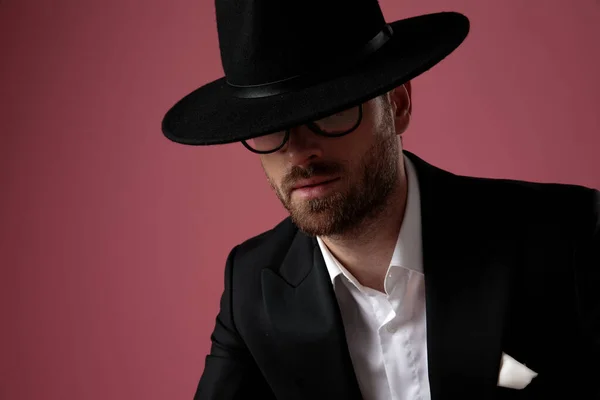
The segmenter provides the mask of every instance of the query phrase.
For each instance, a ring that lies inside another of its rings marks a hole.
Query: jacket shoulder
[[[506,222],[513,221],[558,225],[571,227],[592,222],[591,216],[598,212],[599,206],[600,192],[596,189],[581,185],[564,183],[538,182],[512,179],[486,178],[457,175],[456,182],[453,186],[457,193],[462,193],[461,198],[471,210],[486,210],[488,217],[491,210],[498,220]]]
[[[272,265],[282,261],[285,256],[294,238],[298,232],[296,225],[292,222],[290,217],[287,217],[271,229],[250,238],[238,244],[235,248],[235,254],[234,263],[237,265],[243,265],[250,264],[263,266]]]

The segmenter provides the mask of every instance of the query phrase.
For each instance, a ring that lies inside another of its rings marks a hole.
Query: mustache
[[[282,182],[283,187],[287,192],[293,187],[298,180],[305,179],[309,179],[315,177],[337,175],[341,174],[343,171],[343,166],[339,164],[335,163],[317,162],[319,163],[311,163],[308,167],[293,166],[289,172],[284,178]]]

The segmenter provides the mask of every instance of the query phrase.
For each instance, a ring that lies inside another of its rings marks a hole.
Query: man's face
[[[343,137],[325,137],[315,134],[304,125],[291,130],[289,139],[285,146],[277,152],[260,156],[262,165],[271,186],[296,225],[308,235],[330,236],[348,233],[366,219],[376,214],[383,209],[390,194],[398,183],[398,167],[401,148],[394,126],[394,110],[387,97],[383,96],[371,100],[363,104],[363,118],[359,128]]]

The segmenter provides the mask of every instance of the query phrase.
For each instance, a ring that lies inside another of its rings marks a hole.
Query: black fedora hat
[[[418,16],[386,23],[377,0],[216,0],[215,7],[221,58],[225,76],[200,87],[176,102],[166,113],[162,122],[162,130],[165,136],[174,142],[191,145],[212,145],[236,142],[278,131],[330,115],[378,96],[416,77],[440,62],[462,43],[469,31],[469,21],[464,15],[454,12],[443,12]]]

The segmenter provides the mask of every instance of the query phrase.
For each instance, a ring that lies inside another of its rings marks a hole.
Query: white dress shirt
[[[425,292],[422,259],[420,197],[416,171],[410,160],[404,156],[408,182],[408,197],[403,221],[384,283],[385,293],[361,285],[334,257],[321,239],[317,238],[330,276],[341,312],[350,354],[364,400],[430,400],[427,359],[425,309]]]

